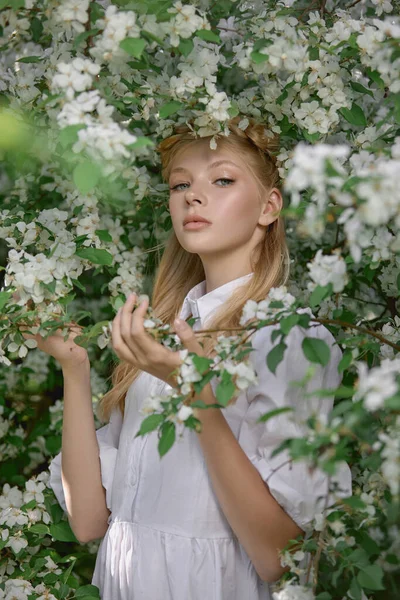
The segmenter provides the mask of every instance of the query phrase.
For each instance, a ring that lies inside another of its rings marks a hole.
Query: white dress
[[[270,585],[261,580],[226,519],[214,492],[196,432],[185,428],[182,438],[177,438],[172,448],[160,459],[157,448],[158,439],[156,431],[134,438],[144,417],[139,412],[140,405],[153,389],[161,394],[171,387],[144,371],[129,389],[126,399],[124,419],[118,409],[113,410],[109,423],[97,430],[103,484],[106,490],[106,502],[110,510],[109,527],[99,547],[92,583],[100,587],[101,600],[271,600]],[[300,419],[317,408],[319,414],[328,415],[332,407],[332,398],[305,400],[299,388],[289,386],[290,381],[301,379],[310,363],[304,357],[300,344],[307,332],[296,325],[286,339],[288,347],[275,375],[267,369],[265,357],[271,345],[270,335],[274,325],[260,330],[251,338],[255,351],[250,353],[259,381],[241,394],[235,404],[222,410],[237,440],[264,480],[288,458],[285,452],[270,459],[270,452],[286,437],[303,435],[303,426],[293,423],[290,411],[257,425],[257,418],[268,411],[286,405],[293,406]],[[295,462],[276,471],[268,480],[269,491],[297,524],[305,530],[318,510],[317,499],[326,492],[327,478],[321,471],[310,475],[304,463]],[[192,329],[205,328],[205,321],[236,287],[251,277],[251,273],[205,294],[205,280],[191,289],[182,306],[181,317],[185,319],[191,314],[200,318]],[[331,346],[331,361],[325,368],[320,365],[308,389],[336,387],[340,381],[337,366],[342,354],[330,332],[319,324],[307,333],[324,340]],[[61,477],[61,452],[50,463],[50,484],[61,506],[66,509]],[[344,497],[351,495],[351,474],[347,464],[343,462],[337,476]],[[218,382],[214,379],[211,383],[214,392]]]

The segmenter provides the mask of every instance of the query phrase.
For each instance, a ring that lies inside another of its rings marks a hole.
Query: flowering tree
[[[316,515],[311,535],[282,551],[282,564],[291,567],[276,587],[273,600],[360,600],[399,598],[400,388],[400,319],[398,315],[400,280],[400,25],[398,0],[315,1],[269,0],[198,0],[185,5],[178,1],[0,0],[1,71],[0,86],[0,230],[3,279],[0,294],[0,484],[0,598],[39,599],[99,598],[97,587],[89,585],[97,542],[80,546],[48,484],[47,464],[61,448],[62,377],[58,363],[38,350],[34,340],[24,338],[18,328],[22,322],[46,336],[61,327],[67,336],[69,323],[83,321],[82,334],[74,340],[89,350],[94,405],[106,390],[107,365],[112,357],[110,322],[130,291],[149,292],[156,262],[149,250],[166,239],[172,225],[167,208],[168,186],[162,183],[155,143],[173,132],[173,125],[191,120],[199,137],[226,133],[225,122],[237,114],[244,115],[239,127],[247,128],[247,116],[259,118],[281,136],[282,148],[277,158],[284,188],[293,277],[288,288],[273,289],[264,301],[246,303],[237,335],[219,337],[215,361],[183,351],[178,386],[169,397],[151,397],[145,405],[140,435],[160,429],[159,455],[168,451],[175,438],[175,429],[198,426],[191,409],[184,401],[194,391],[199,392],[211,376],[220,376],[216,398],[223,407],[256,377],[242,351],[244,342],[259,327],[275,323],[279,340],[265,360],[273,372],[285,353],[285,338],[293,326],[321,322],[332,331],[343,351],[341,387],[327,391],[337,400],[330,420],[309,419],[307,437],[287,440],[277,451],[289,450],[291,460],[305,459],[333,476],[338,462],[345,460],[352,466],[354,494]],[[328,364],[329,348],[310,334],[302,346],[310,364]],[[173,350],[180,340],[155,318],[150,308],[145,327]]]

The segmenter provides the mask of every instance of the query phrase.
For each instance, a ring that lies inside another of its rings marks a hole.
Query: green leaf
[[[89,261],[95,264],[105,265],[110,266],[113,264],[113,256],[107,251],[103,249],[89,248],[81,248],[76,250],[75,254],[81,258]]]
[[[227,111],[231,118],[232,118],[238,115],[240,111],[237,105],[233,104],[229,109],[228,107],[228,111]]]
[[[85,160],[78,164],[75,168],[73,172],[73,178],[74,182],[80,191],[84,194],[91,190],[95,187],[99,180],[101,175],[101,171],[99,166],[92,162],[87,160]]]
[[[338,367],[338,371],[339,373],[344,371],[344,370],[348,368],[351,363],[353,358],[351,350],[350,350],[346,348],[340,361]]]
[[[93,37],[98,34],[101,30],[99,29],[90,29],[92,30],[85,31],[77,35],[73,43],[73,49],[76,50],[78,46],[88,38]]]
[[[293,411],[293,407],[283,407],[281,408],[275,409],[268,412],[261,416],[257,421],[258,422],[264,422],[275,416],[289,411]]]
[[[349,592],[351,592],[351,595],[354,600],[361,600],[362,598],[362,589],[356,577],[354,577],[350,585]]]
[[[266,54],[256,51],[253,50],[250,54],[250,58],[252,59],[255,64],[259,64],[268,60],[269,56],[270,55]]]
[[[100,599],[99,588],[96,586],[89,584],[78,588],[75,592],[75,598],[78,599],[82,599],[90,597],[91,598],[95,598]]]
[[[181,39],[179,44],[177,48],[182,55],[186,57],[193,51],[194,45],[193,41],[189,38],[190,39]]]
[[[135,58],[140,58],[143,51],[147,44],[145,40],[141,38],[130,38],[128,37],[121,41],[119,44],[120,47],[131,56]]]
[[[158,444],[158,449],[160,457],[164,456],[172,446],[175,441],[175,423],[169,421],[165,421],[161,428],[162,434]]]
[[[45,437],[45,445],[50,454],[54,455],[59,452],[61,444],[61,436],[59,435],[48,435],[50,436]]]
[[[74,283],[72,284],[82,290],[84,292],[86,292],[86,289],[84,285],[76,279],[71,278],[71,282]]]
[[[204,374],[205,372],[209,370],[212,359],[194,354],[192,358],[193,363],[196,369],[200,374]]]
[[[366,505],[358,496],[350,496],[352,497],[345,498],[341,498],[341,502],[349,506],[354,509],[363,509],[367,506]]]
[[[280,322],[280,329],[286,336],[290,331],[299,321],[300,315],[296,313],[283,318]]]
[[[33,525],[29,528],[28,532],[37,534],[42,536],[50,533],[50,530],[48,526],[44,524],[38,523]]]
[[[382,581],[384,573],[382,569],[379,565],[375,564],[366,567],[358,573],[357,578],[358,581],[361,586],[370,590],[384,590],[385,588]]]
[[[316,596],[315,600],[332,600],[332,596],[328,591],[327,593],[326,591],[321,593]]]
[[[42,57],[38,56],[27,56],[29,57],[24,57],[19,59],[15,59],[15,62],[28,63],[38,63],[42,61],[43,60]]]
[[[61,575],[61,579],[63,583],[67,584],[69,580],[70,576],[71,573],[76,561],[76,559],[77,558],[73,557],[71,564],[65,572]]]
[[[312,337],[305,337],[302,343],[302,347],[305,357],[310,361],[314,363],[318,363],[324,366],[328,364],[330,357],[330,349],[326,342],[318,338]]]
[[[326,297],[331,295],[333,291],[333,287],[332,283],[327,284],[329,285],[323,286],[317,285],[313,291],[310,297],[309,302],[311,308],[318,306]]]
[[[75,542],[79,543],[72,530],[68,522],[67,521],[63,521],[56,524],[51,524],[49,528],[50,529],[50,533],[57,541],[70,542]]]
[[[43,27],[42,22],[36,17],[34,17],[30,19],[30,30],[32,34],[32,37],[34,42],[38,42],[43,31]]]
[[[218,384],[216,388],[216,398],[219,404],[226,406],[233,395],[236,388],[232,380],[232,375],[226,371],[224,371],[221,380]]]
[[[165,118],[175,113],[179,110],[184,107],[184,103],[176,101],[172,101],[160,107],[159,112],[159,117],[161,118]]]
[[[136,433],[135,437],[141,436],[154,430],[164,421],[165,417],[161,414],[151,414],[142,421],[139,431]]]
[[[275,374],[276,369],[279,364],[282,360],[284,355],[285,350],[288,346],[282,341],[274,347],[268,354],[266,358],[266,363],[270,371]]]
[[[344,107],[338,111],[347,121],[353,125],[367,127],[367,120],[363,111],[361,107],[354,103],[353,104],[350,110]]]
[[[61,583],[58,589],[58,594],[60,599],[63,600],[67,597],[69,593],[71,588],[67,585],[65,583]]]
[[[95,1],[91,1],[90,4],[90,23],[94,23],[99,19],[103,18],[104,16],[105,11],[103,7]]]
[[[384,406],[389,409],[392,410],[396,410],[396,411],[400,410],[400,392],[399,392],[394,395],[384,400]]]
[[[347,557],[348,561],[356,566],[361,569],[369,566],[369,559],[367,554],[363,548],[357,548],[351,552]]]
[[[108,230],[96,230],[95,232],[98,237],[99,237],[101,241],[106,242],[112,242],[113,240],[112,236],[111,235]]]
[[[377,85],[380,89],[384,89],[385,88],[385,84],[378,71],[370,69],[368,66],[366,69],[365,67],[365,71],[370,80],[377,84]]]
[[[368,89],[358,82],[350,81],[350,84],[353,89],[361,93],[371,95],[369,96],[374,97],[374,95],[372,91]]]
[[[57,501],[56,503],[52,504],[50,508],[51,509],[47,511],[50,513],[52,520],[53,523],[55,524],[59,523],[62,519],[64,514],[64,511]]]
[[[0,311],[2,311],[2,310],[12,296],[12,292],[10,291],[4,291],[0,292]]]
[[[212,31],[210,30],[203,29],[195,31],[195,36],[196,36],[205,41],[219,43],[217,44],[221,43],[221,39],[220,39],[219,35]]]
[[[78,141],[78,134],[79,130],[87,128],[84,124],[73,124],[75,125],[70,125],[62,129],[59,134],[59,142],[63,148],[67,147]]]
[[[144,137],[138,137],[136,141],[128,146],[128,148],[134,150],[138,150],[144,147],[149,146],[151,147],[155,145],[153,141],[148,138]]]

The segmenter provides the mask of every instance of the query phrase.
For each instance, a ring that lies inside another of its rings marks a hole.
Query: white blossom
[[[330,255],[325,255],[322,253],[322,249],[319,249],[311,262],[306,263],[310,272],[310,276],[313,281],[308,283],[308,289],[312,291],[317,285],[321,286],[325,286],[331,283],[335,293],[343,291],[349,280],[347,275],[346,264],[340,253],[334,253]]]

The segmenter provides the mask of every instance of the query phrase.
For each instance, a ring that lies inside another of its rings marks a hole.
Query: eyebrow
[[[229,160],[219,160],[212,163],[212,164],[208,166],[208,170],[210,170],[212,168],[220,165],[226,163],[230,164],[236,167],[238,167],[239,166],[235,163]],[[181,167],[176,167],[171,171],[171,175],[174,172],[178,172],[187,171],[188,169]]]

